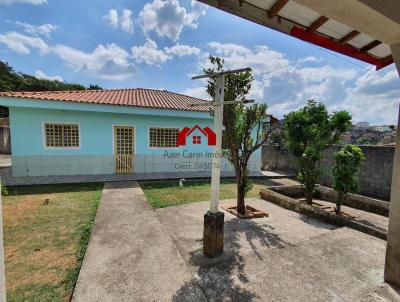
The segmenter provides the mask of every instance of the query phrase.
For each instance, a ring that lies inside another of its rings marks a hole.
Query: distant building
[[[388,126],[384,125],[380,126],[373,126],[373,128],[375,131],[382,132],[391,132],[394,130]]]
[[[341,138],[341,143],[346,144],[371,145],[383,145],[392,143],[396,141],[396,127],[388,125],[370,126],[368,122],[360,122],[355,124],[351,130],[344,134]]]
[[[369,127],[369,123],[364,121],[360,122],[359,122],[355,124],[355,128],[358,129],[365,129]]]

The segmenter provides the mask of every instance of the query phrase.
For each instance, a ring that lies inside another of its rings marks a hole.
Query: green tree
[[[102,90],[103,88],[96,84],[90,84],[87,89],[90,90]]]
[[[316,164],[322,158],[324,150],[333,144],[338,142],[342,134],[349,130],[351,126],[351,117],[349,113],[344,111],[336,112],[329,114],[324,104],[309,100],[306,106],[298,110],[285,115],[284,120],[284,134],[286,147],[294,156],[297,160],[299,167],[298,179],[302,184],[307,204],[312,204],[312,201],[315,185],[322,171]]]
[[[79,84],[73,83],[68,83],[60,81],[54,80],[40,79],[30,75],[15,72],[12,67],[7,64],[6,62],[0,61],[0,91],[46,91],[69,90],[83,90],[86,88],[84,86]]]
[[[261,147],[266,140],[270,131],[263,126],[267,116],[266,112],[267,108],[266,104],[254,104],[250,106],[243,104],[228,104],[224,105],[223,118],[223,124],[225,128],[222,139],[223,141],[222,145],[227,147],[225,154],[234,167],[237,184],[237,211],[242,214],[245,214],[245,195],[252,187],[248,174],[248,162],[252,154]],[[251,72],[241,72],[243,73],[229,74],[225,76],[225,88],[224,101],[227,102],[244,100],[249,92],[253,78]],[[223,71],[224,60],[217,57],[210,56],[209,60],[213,67],[204,70],[205,74],[210,74]],[[213,99],[215,95],[215,78],[208,79],[207,92]]]
[[[336,162],[336,165],[333,170],[333,174],[335,179],[334,188],[337,193],[336,200],[336,213],[340,215],[341,211],[341,206],[346,200],[349,192],[357,190],[359,185],[358,176],[357,174],[359,170],[361,164],[365,157],[362,151],[358,146],[352,145],[347,145],[342,147],[339,151],[334,154],[334,158]]]
[[[15,90],[15,84],[20,80],[18,74],[14,72],[11,66],[10,66],[5,62],[0,61],[0,91],[11,91]]]

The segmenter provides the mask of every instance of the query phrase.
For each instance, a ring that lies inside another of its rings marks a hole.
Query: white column
[[[400,286],[400,107],[399,110],[396,146],[394,158],[392,179],[390,204],[389,223],[385,267],[385,271],[384,275],[385,281],[395,285]],[[400,43],[391,47],[392,53],[399,75],[400,77]]]
[[[3,228],[2,207],[2,203],[1,190],[0,193],[0,302],[6,302],[6,290],[5,271],[4,256],[3,235]]]
[[[214,108],[214,131],[216,135],[216,145],[214,149],[214,155],[212,159],[212,166],[211,189],[211,196],[210,211],[214,213],[218,211],[219,198],[220,180],[220,173],[221,151],[222,138],[223,116],[223,111],[224,91],[224,74],[217,76],[216,82],[215,101],[217,104]]]

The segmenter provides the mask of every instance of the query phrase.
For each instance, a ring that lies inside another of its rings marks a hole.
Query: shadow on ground
[[[331,224],[328,224],[324,222],[311,217],[304,214],[299,214],[299,216],[300,220],[312,226],[317,228],[329,230],[333,230],[338,228],[339,227]]]
[[[281,239],[280,236],[274,233],[274,227],[264,224],[260,224],[250,220],[243,220],[235,218],[225,222],[225,239],[224,253],[218,257],[214,258],[210,258],[204,255],[201,249],[192,252],[189,263],[197,272],[195,277],[179,289],[174,296],[172,301],[176,302],[185,301],[195,301],[190,298],[195,287],[199,287],[205,295],[204,301],[251,301],[256,298],[260,298],[254,293],[246,289],[246,285],[249,281],[248,277],[245,272],[245,262],[241,241],[247,241],[255,257],[262,260],[262,253],[259,253],[257,246],[266,247],[282,248],[291,244]]]

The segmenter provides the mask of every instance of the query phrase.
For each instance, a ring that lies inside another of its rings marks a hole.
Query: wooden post
[[[216,144],[212,159],[211,191],[210,209],[204,216],[203,245],[203,250],[204,254],[211,257],[215,257],[223,252],[224,240],[224,233],[223,229],[224,223],[224,213],[218,211],[219,203],[220,177],[221,148],[222,142],[223,112],[224,90],[224,75],[220,74],[216,78],[215,96],[214,117],[214,131],[216,135]]]
[[[216,144],[213,155],[212,160],[211,190],[210,209],[204,216],[203,245],[203,251],[205,255],[212,257],[217,256],[223,252],[224,238],[224,233],[223,229],[224,225],[224,213],[218,211],[219,201],[220,179],[220,167],[222,151],[221,149],[222,141],[223,115],[225,76],[227,74],[236,73],[248,71],[252,70],[249,68],[245,68],[217,73],[210,75],[195,76],[191,79],[198,79],[215,77],[216,81],[215,94],[215,98],[212,104],[214,107],[214,131],[216,135]],[[233,101],[228,104],[237,103],[242,103],[242,101]]]
[[[216,145],[214,149],[214,155],[212,159],[211,191],[210,211],[215,214],[218,210],[219,200],[220,178],[220,173],[221,151],[222,139],[223,117],[224,88],[224,74],[222,74],[217,77],[216,82],[215,101],[221,104],[214,106],[214,131],[216,135]]]

